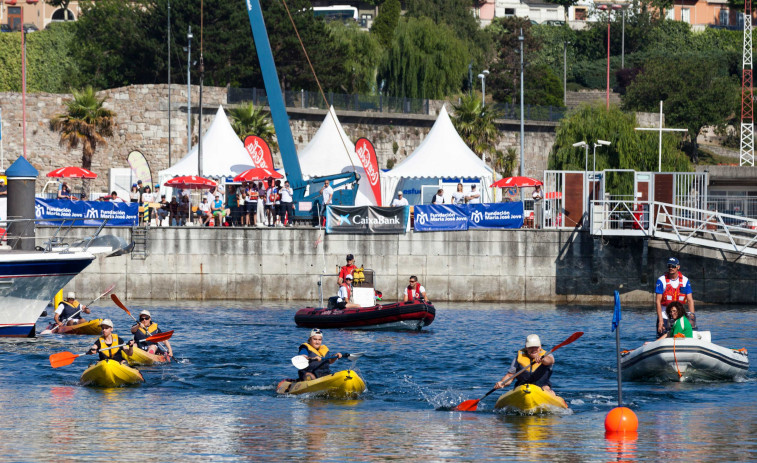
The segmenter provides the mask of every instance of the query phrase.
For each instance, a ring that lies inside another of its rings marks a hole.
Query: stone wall
[[[320,273],[336,274],[337,265],[343,265],[346,253],[354,253],[357,264],[376,270],[376,287],[384,293],[386,301],[392,301],[401,293],[409,275],[416,274],[433,300],[438,302],[457,301],[596,303],[611,305],[614,290],[619,290],[624,302],[651,306],[655,279],[664,272],[666,259],[674,254],[682,261],[682,273],[691,278],[696,300],[700,302],[757,304],[757,259],[690,246],[681,249],[668,242],[635,238],[596,239],[585,232],[569,230],[520,230],[417,233],[366,236],[326,235],[316,228],[268,229],[167,227],[149,229],[147,260],[133,260],[130,255],[108,258],[100,257],[68,286],[86,299],[114,282],[118,282],[117,294],[132,299],[204,300],[298,300],[313,304],[319,299],[318,282]],[[325,297],[336,293],[335,275],[324,279]],[[128,239],[131,229],[108,229]],[[79,229],[75,232],[85,236],[93,230]],[[51,229],[44,229],[39,235],[49,234]]]
[[[114,138],[98,146],[90,168],[100,176],[92,183],[92,191],[107,192],[109,168],[128,167],[126,159],[131,150],[139,150],[145,155],[154,174],[168,167],[168,85],[142,85],[105,90],[97,94],[105,100],[105,106],[116,112],[118,125]],[[434,116],[406,114],[339,111],[338,115],[347,133],[353,141],[366,136],[375,143],[380,168],[386,168],[390,158],[399,163],[420,144],[432,126],[442,102],[435,102],[431,106]],[[27,94],[27,158],[41,173],[36,187],[41,191],[48,179],[44,177],[46,173],[56,168],[69,165],[81,165],[81,149],[70,151],[59,145],[60,136],[49,128],[50,119],[65,111],[64,103],[72,96],[44,93]],[[3,120],[3,144],[6,168],[23,152],[22,111],[21,95],[16,93],[0,93],[0,104]],[[540,177],[554,140],[555,123],[527,122],[525,128],[525,175]],[[171,144],[171,160],[173,164],[187,154],[186,104],[187,90],[186,85],[172,85]],[[325,117],[325,111],[293,108],[288,108],[295,144],[299,150],[310,141]],[[203,131],[209,127],[219,105],[226,104],[226,88],[203,87]],[[519,121],[497,121],[503,136],[498,148],[502,150],[513,147],[519,150]],[[193,143],[197,143],[199,87],[192,86]],[[281,158],[277,155],[275,161],[277,166],[281,166]]]

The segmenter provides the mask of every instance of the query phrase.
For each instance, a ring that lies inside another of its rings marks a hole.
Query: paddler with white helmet
[[[90,309],[76,300],[75,292],[71,291],[67,293],[66,299],[61,302],[56,309],[54,315],[54,322],[59,326],[64,324],[69,325],[74,325],[86,322],[86,320],[81,316],[81,312],[87,314],[91,313]]]
[[[503,388],[510,384],[513,380],[513,376],[524,368],[527,369],[515,377],[515,387],[525,384],[531,384],[539,386],[545,391],[555,395],[551,388],[550,378],[555,360],[552,355],[544,355],[547,353],[542,348],[539,336],[535,334],[527,335],[525,347],[517,352],[516,356],[506,374],[500,381],[495,384],[495,389]]]
[[[117,346],[123,343],[123,340],[117,335],[113,333],[113,322],[109,319],[105,319],[99,324],[102,331],[101,337],[90,347],[89,354],[99,353],[100,360],[112,359],[121,363],[127,363],[121,351],[125,351],[128,356],[133,355],[133,350],[134,340],[131,340],[126,343],[126,347],[123,346],[112,349],[107,349],[112,346]]]
[[[311,380],[331,374],[329,365],[342,357],[341,353],[334,354],[332,359],[325,361],[322,360],[329,354],[329,349],[323,343],[323,334],[321,330],[316,328],[311,331],[307,342],[300,345],[299,351],[298,355],[303,355],[307,357],[309,364],[307,368],[299,370],[300,380]]]

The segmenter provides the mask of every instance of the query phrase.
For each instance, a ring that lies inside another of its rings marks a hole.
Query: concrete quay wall
[[[435,302],[459,301],[586,303],[611,303],[614,290],[619,290],[625,303],[651,304],[655,279],[663,272],[666,258],[676,254],[681,260],[683,273],[692,279],[696,300],[700,302],[757,304],[757,259],[690,247],[680,250],[665,242],[652,240],[647,247],[643,240],[635,238],[599,240],[584,232],[549,230],[524,230],[417,233],[366,236],[328,235],[315,228],[282,229],[165,227],[149,229],[146,260],[133,259],[130,255],[108,258],[100,257],[65,288],[76,290],[80,298],[94,297],[112,282],[118,282],[116,293],[128,299],[209,300],[271,300],[316,302],[319,297],[317,282],[321,273],[336,273],[336,265],[343,265],[346,253],[354,253],[357,264],[376,270],[377,286],[388,302],[399,296],[411,274],[416,274]],[[323,279],[325,298],[336,293],[335,276]],[[111,229],[106,231],[130,239],[130,229]],[[85,235],[92,230],[81,229],[78,233]]]

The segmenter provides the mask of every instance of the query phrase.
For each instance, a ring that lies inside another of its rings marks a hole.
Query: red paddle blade
[[[74,354],[70,352],[61,352],[59,353],[51,354],[49,358],[52,368],[56,368],[69,365],[78,357],[81,355],[79,354]]]
[[[472,400],[467,400],[461,403],[457,406],[452,409],[454,411],[476,411],[480,399],[470,399]]]
[[[114,303],[120,308],[126,312],[127,314],[131,316],[131,314],[127,307],[125,306],[115,294],[111,294],[111,298]]]
[[[566,340],[552,348],[551,351],[554,351],[561,347],[565,346],[573,342],[579,338],[585,333],[583,332],[576,332],[568,338]]]
[[[173,330],[157,334],[146,338],[146,341],[153,342],[160,342],[165,341],[171,338],[174,332],[174,330]]]

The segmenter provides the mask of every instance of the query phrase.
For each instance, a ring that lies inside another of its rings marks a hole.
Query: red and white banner
[[[368,180],[371,186],[377,206],[382,207],[381,195],[380,180],[377,158],[374,147],[368,139],[364,138],[360,138],[355,145],[356,153],[361,162]]]
[[[258,136],[250,135],[245,138],[244,144],[245,148],[250,156],[255,167],[271,170],[274,170],[272,156],[270,148],[264,140]]]

